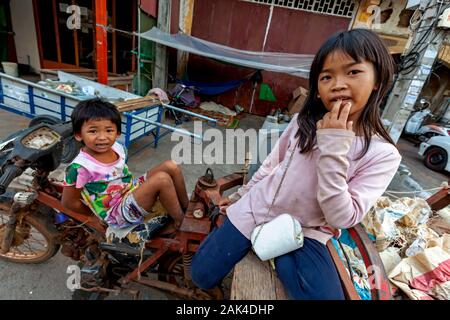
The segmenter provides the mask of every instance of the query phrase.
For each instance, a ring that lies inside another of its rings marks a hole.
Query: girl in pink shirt
[[[71,116],[75,139],[82,143],[83,147],[79,154],[66,169],[65,186],[62,196],[62,202],[65,207],[74,211],[89,214],[93,213],[110,226],[116,228],[125,228],[139,225],[150,212],[156,200],[159,199],[175,223],[176,229],[180,226],[189,202],[182,172],[176,163],[172,161],[166,161],[148,171],[144,176],[137,178],[133,177],[126,163],[126,150],[116,141],[121,133],[121,116],[114,104],[98,99],[93,99],[78,103]]]
[[[276,272],[291,299],[343,299],[344,295],[337,272],[326,246],[327,241],[340,234],[339,230],[349,228],[359,223],[370,208],[386,189],[400,164],[401,158],[392,140],[382,124],[380,117],[380,109],[392,83],[395,63],[380,39],[375,33],[364,29],[355,29],[335,34],[323,44],[317,53],[311,67],[309,82],[309,95],[302,110],[292,120],[270,154],[249,182],[220,203],[228,218],[220,228],[214,230],[202,243],[192,262],[191,275],[195,284],[204,289],[214,288],[251,249],[250,235],[256,226],[270,220],[283,213],[289,213],[301,223],[304,234],[304,247],[275,258]],[[275,201],[275,194],[286,170],[286,174]],[[269,217],[267,212],[273,201]]]

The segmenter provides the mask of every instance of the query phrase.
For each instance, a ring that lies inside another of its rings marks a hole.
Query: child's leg
[[[238,230],[234,226],[227,217],[220,228],[213,230],[203,242],[194,256],[191,265],[191,276],[193,281],[199,288],[206,289],[211,289],[218,285],[223,278],[229,273],[236,263],[237,263],[247,254],[251,247],[251,242]]]
[[[304,238],[304,243],[303,247],[275,259],[276,272],[290,298],[301,300],[342,300],[345,298],[338,274],[335,266],[326,246],[315,240],[308,238]]]
[[[164,172],[170,175],[173,181],[178,199],[181,206],[184,211],[187,209],[189,202],[189,198],[187,194],[184,178],[180,167],[172,160],[168,160],[151,169],[147,174],[147,178],[149,178],[155,174],[159,172]]]
[[[175,220],[175,225],[177,228],[181,225],[184,215],[184,213],[178,200],[176,190],[172,179],[170,175],[164,172],[159,172],[152,175],[151,179],[147,180],[143,184],[133,191],[133,195],[138,205],[148,212],[150,212],[158,196],[161,203],[167,211],[170,216]]]

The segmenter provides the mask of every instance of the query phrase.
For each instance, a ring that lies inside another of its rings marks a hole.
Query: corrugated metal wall
[[[239,49],[255,51],[262,51],[270,12],[270,6],[234,0],[195,0],[192,35],[196,37]],[[265,46],[264,51],[295,53],[314,54],[325,40],[335,32],[347,29],[351,19],[327,15],[316,14],[308,12],[278,7],[274,7]],[[232,66],[194,55],[190,55],[188,73],[191,80],[206,81],[219,81],[236,80],[251,74],[255,70]],[[278,100],[274,103],[258,100],[259,86],[257,88],[252,113],[262,115],[268,114],[273,107],[286,107],[292,91],[300,85],[307,87],[307,80],[283,74],[268,72],[263,72],[263,82],[269,84]],[[239,103],[248,113],[252,98],[253,84],[248,82],[239,88],[221,95],[217,98],[218,102],[230,108]]]

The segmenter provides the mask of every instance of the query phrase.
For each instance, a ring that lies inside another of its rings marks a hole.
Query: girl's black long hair
[[[354,29],[337,33],[327,40],[321,47],[315,56],[311,67],[309,81],[309,93],[304,106],[300,111],[298,117],[298,122],[299,128],[296,134],[301,154],[310,152],[316,142],[316,123],[328,112],[320,98],[317,97],[318,93],[318,79],[323,67],[325,60],[330,53],[337,51],[344,52],[358,62],[365,60],[371,62],[374,66],[376,73],[376,82],[379,88],[373,91],[368,100],[357,123],[354,124],[354,128],[362,128],[364,136],[364,147],[358,158],[364,157],[370,145],[372,135],[375,134],[380,136],[393,145],[395,144],[381,122],[380,109],[392,84],[395,67],[393,59],[377,34],[367,29]]]

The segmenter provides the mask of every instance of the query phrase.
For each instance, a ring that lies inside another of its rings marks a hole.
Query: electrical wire
[[[431,24],[428,26],[413,28],[420,22],[416,22],[410,29],[422,33],[419,39],[409,51],[408,53],[400,57],[400,61],[397,66],[398,74],[407,74],[413,71],[417,67],[420,57],[421,53],[427,48],[428,43],[433,42],[436,38],[442,31],[437,32],[434,36],[429,42],[425,42],[425,40],[433,29],[434,29],[439,19],[441,13],[443,2],[439,2],[441,3],[436,3],[423,9],[422,16],[425,11],[431,7],[438,5],[437,14]],[[418,11],[417,8],[410,19],[410,28],[412,20]],[[421,29],[426,29],[425,32]],[[445,11],[445,7],[442,11]]]

